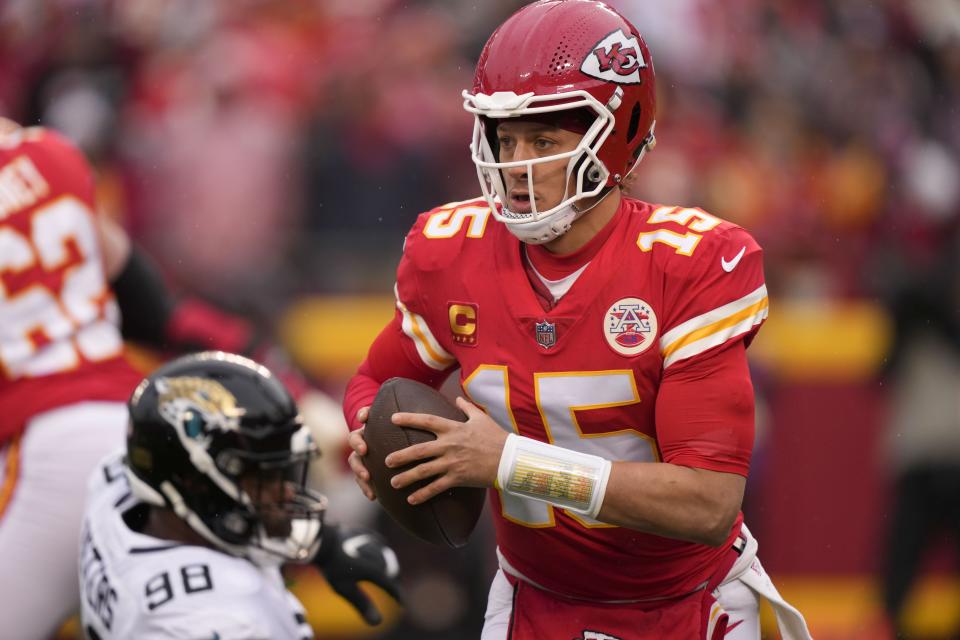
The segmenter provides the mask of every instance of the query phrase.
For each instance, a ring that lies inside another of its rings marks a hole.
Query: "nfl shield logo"
[[[545,320],[542,322],[537,322],[535,326],[536,339],[539,345],[547,349],[555,345],[556,341],[556,331],[555,324]]]

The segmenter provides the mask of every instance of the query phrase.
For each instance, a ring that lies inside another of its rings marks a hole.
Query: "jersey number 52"
[[[32,212],[28,234],[10,225],[0,225],[0,367],[12,378],[46,375],[71,370],[79,365],[82,357],[90,361],[99,361],[117,355],[123,347],[115,324],[105,316],[117,313],[115,304],[109,295],[98,248],[92,212],[82,201],[70,196],[64,196]]]

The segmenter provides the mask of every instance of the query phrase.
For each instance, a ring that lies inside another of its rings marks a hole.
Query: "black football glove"
[[[321,571],[333,589],[359,612],[368,625],[378,625],[383,619],[376,607],[357,585],[361,581],[369,581],[383,589],[399,602],[402,602],[398,578],[399,566],[395,553],[377,534],[368,529],[343,527],[339,525],[324,524],[321,534],[321,544],[313,562]]]

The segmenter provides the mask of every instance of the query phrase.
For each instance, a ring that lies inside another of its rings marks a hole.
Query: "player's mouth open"
[[[528,213],[532,211],[532,202],[529,193],[514,191],[510,193],[510,210],[517,213]]]

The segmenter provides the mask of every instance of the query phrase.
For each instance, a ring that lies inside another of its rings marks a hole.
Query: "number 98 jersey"
[[[768,314],[760,247],[745,230],[698,209],[654,205],[623,197],[609,237],[555,306],[546,310],[536,296],[524,264],[524,247],[494,219],[484,200],[453,203],[422,215],[407,237],[397,279],[397,322],[406,359],[438,374],[458,367],[465,393],[507,431],[615,461],[662,462],[747,476],[753,439],[753,398],[744,350]],[[500,553],[512,569],[535,584],[564,595],[594,600],[619,601],[679,596],[696,590],[710,577],[729,545],[717,548],[613,526],[538,501],[490,491]],[[740,532],[737,520],[728,543]]]
[[[177,543],[141,534],[131,528],[127,521],[136,519],[136,510],[144,507],[131,495],[123,469],[122,454],[114,454],[99,465],[90,480],[86,513],[80,544],[79,571],[82,627],[88,639],[183,639],[253,640],[276,639],[308,640],[314,637],[301,603],[286,589],[278,567],[259,567],[248,561],[210,548]]]

